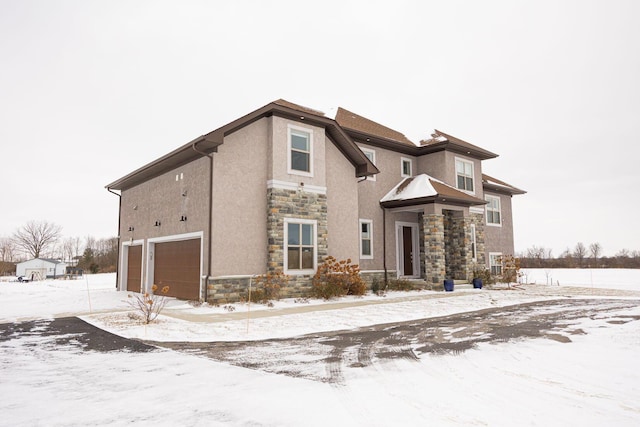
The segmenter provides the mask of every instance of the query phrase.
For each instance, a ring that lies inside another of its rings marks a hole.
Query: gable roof
[[[485,160],[498,157],[498,155],[468,142],[435,129],[430,139],[420,141],[420,147],[424,149],[427,152],[433,152],[447,149],[462,154],[466,154],[482,160]]]
[[[485,174],[482,174],[482,179],[483,189],[487,190],[514,195],[519,195],[524,194],[527,192],[502,181]]]
[[[359,134],[366,139],[368,137],[375,137],[384,140],[391,141],[409,146],[415,148],[416,144],[411,141],[403,134],[399,132],[343,108],[338,107],[335,119],[340,126],[355,134]]]
[[[485,160],[497,157],[499,155],[436,129],[430,139],[420,141],[420,145],[415,144],[402,133],[387,127],[343,108],[339,106],[335,119],[353,138],[385,148],[411,155],[418,156],[440,151],[447,150]]]
[[[476,205],[483,205],[487,202],[463,192],[441,181],[426,174],[420,174],[415,176],[404,179],[384,196],[380,201],[381,205],[386,208],[410,206],[437,202],[450,204],[467,206]]]
[[[217,147],[223,144],[226,136],[264,117],[277,116],[322,127],[328,136],[356,169],[356,177],[363,177],[375,174],[379,171],[357,146],[346,132],[333,120],[324,116],[322,112],[305,107],[279,99],[204,135],[198,137],[160,158],[107,185],[106,188],[110,190],[123,190],[160,175],[165,172],[188,163],[205,155],[209,155],[217,151]]]

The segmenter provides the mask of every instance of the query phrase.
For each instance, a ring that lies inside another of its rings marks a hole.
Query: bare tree
[[[578,242],[575,247],[574,254],[575,258],[577,258],[579,267],[580,266],[582,266],[584,258],[585,258],[587,251],[585,246],[582,242]]]
[[[591,256],[596,260],[598,259],[602,252],[602,246],[597,242],[590,244],[589,248]]]
[[[80,246],[81,248],[81,239],[78,237],[72,237],[70,238],[66,238],[63,243],[63,247],[64,257],[65,261],[71,263],[79,257],[81,253]]]
[[[61,226],[45,221],[29,221],[26,225],[14,232],[13,237],[14,244],[21,248],[28,254],[37,259],[42,254],[49,248],[55,245],[61,235]]]
[[[0,239],[0,261],[5,262],[14,262],[16,255],[16,249],[15,244],[12,239],[4,237]]]

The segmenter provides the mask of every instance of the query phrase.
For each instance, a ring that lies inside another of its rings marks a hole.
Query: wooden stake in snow
[[[252,280],[253,276],[250,276],[249,281],[248,300],[247,318],[246,333],[248,336],[249,332],[250,314],[251,296],[252,284]]]
[[[91,302],[89,286],[88,279],[87,275],[85,275],[86,286],[87,288],[88,299],[89,309],[90,313],[92,313],[92,309]]]

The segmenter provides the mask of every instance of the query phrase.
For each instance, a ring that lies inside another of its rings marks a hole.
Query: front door
[[[412,228],[408,226],[402,226],[402,233],[403,257],[402,261],[403,265],[403,276],[413,275],[413,260],[414,256],[413,251],[413,247]]]
[[[397,268],[399,277],[409,277],[414,278],[419,277],[419,253],[418,230],[418,225],[411,223],[402,223],[398,222],[396,225],[397,247]]]

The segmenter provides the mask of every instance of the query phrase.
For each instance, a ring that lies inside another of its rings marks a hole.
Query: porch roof
[[[421,174],[416,176],[405,178],[385,195],[380,201],[381,206],[388,208],[410,206],[433,203],[442,203],[465,206],[480,205],[487,204],[484,200],[472,196],[426,174]]]

